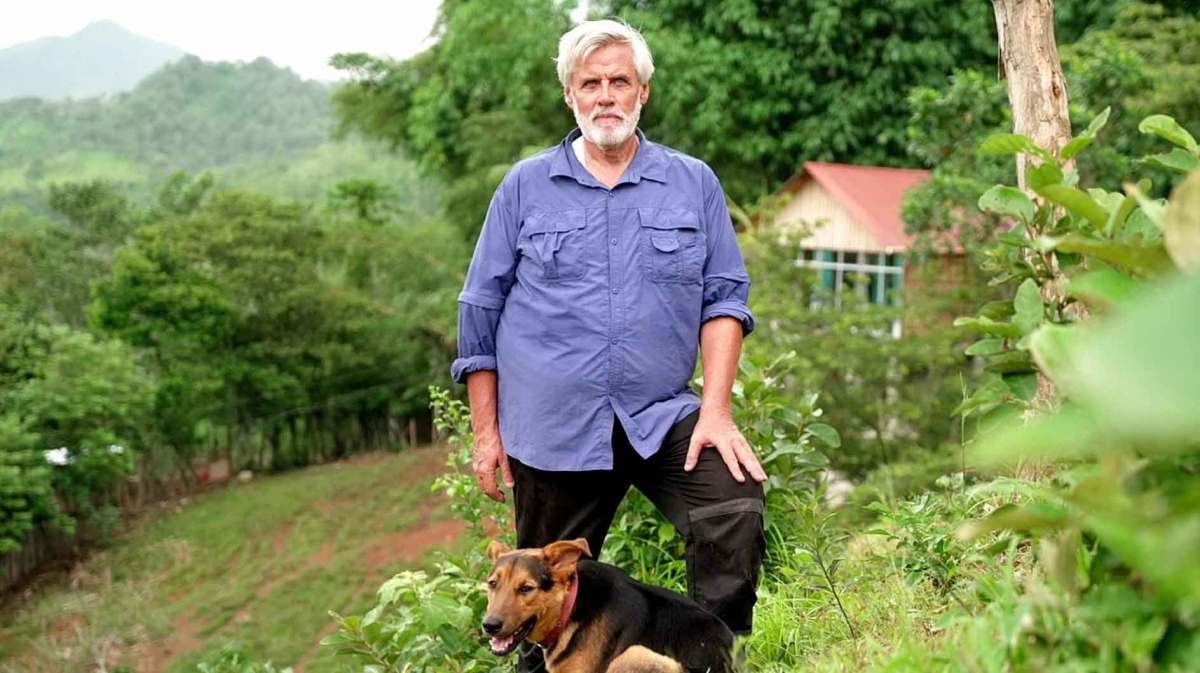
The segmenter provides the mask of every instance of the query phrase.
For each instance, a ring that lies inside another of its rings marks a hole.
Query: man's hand
[[[707,446],[715,447],[735,480],[745,482],[742,465],[756,482],[764,482],[767,477],[752,449],[735,424],[729,409],[706,409],[702,406],[698,421],[693,431],[684,467],[685,471],[693,470],[697,462],[700,451]]]
[[[504,485],[511,490],[514,486],[514,482],[507,457],[500,436],[496,434],[481,438],[477,437],[473,450],[473,469],[475,473],[477,482],[483,492],[493,499],[501,503],[505,502],[505,495],[499,488],[496,477],[496,469],[500,469]]]

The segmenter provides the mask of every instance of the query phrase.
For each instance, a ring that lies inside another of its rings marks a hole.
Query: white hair
[[[642,35],[637,30],[622,22],[607,19],[582,22],[560,38],[558,54],[556,59],[558,77],[564,87],[570,87],[570,79],[575,69],[597,49],[612,44],[627,44],[632,48],[635,67],[640,84],[649,83],[654,71],[654,65],[650,51]]]

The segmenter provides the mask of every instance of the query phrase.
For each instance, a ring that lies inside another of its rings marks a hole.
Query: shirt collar
[[[639,141],[639,147],[633,159],[622,177],[621,182],[639,183],[643,178],[662,183],[666,183],[666,157],[662,147],[647,140],[640,128],[635,130]],[[572,178],[582,182],[581,175],[576,174],[576,170],[587,172],[569,157],[573,154],[571,143],[582,135],[581,129],[575,128],[564,139],[557,148],[550,166],[550,177],[562,176]]]

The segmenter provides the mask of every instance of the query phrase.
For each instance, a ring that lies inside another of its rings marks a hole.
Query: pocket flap
[[[660,252],[673,252],[680,247],[678,236],[676,234],[667,232],[657,233],[651,234],[651,241],[653,246]]]
[[[699,222],[697,213],[691,210],[679,209],[665,209],[641,208],[639,212],[641,226],[654,229],[667,230],[699,230]]]
[[[583,228],[586,223],[586,211],[582,209],[531,214],[525,219],[522,228],[525,234],[531,235],[541,233],[570,231]]]

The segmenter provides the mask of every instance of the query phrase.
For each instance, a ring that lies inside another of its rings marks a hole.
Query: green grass
[[[911,586],[892,570],[890,559],[896,552],[890,544],[875,535],[860,535],[847,548],[841,573],[850,578],[840,596],[858,633],[858,638],[851,637],[845,622],[828,594],[814,589],[812,582],[787,571],[790,564],[763,578],[760,587],[753,634],[743,644],[750,670],[766,673],[802,672],[823,673],[875,670],[905,646],[931,649],[937,641],[938,622],[947,607],[927,584]]]
[[[421,566],[427,546],[453,538],[457,530],[447,519],[443,499],[430,493],[429,483],[440,470],[442,453],[421,451],[393,456],[373,456],[233,485],[195,498],[174,511],[153,516],[67,577],[37,589],[37,597],[9,613],[0,624],[0,671],[92,670],[103,659],[109,671],[125,665],[132,671],[144,670],[148,659],[170,665],[149,670],[186,671],[224,646],[236,645],[257,659],[287,666],[303,661],[305,673],[337,670],[339,664],[326,649],[314,646],[331,622],[326,611],[353,612],[369,608],[378,583],[401,568]]]

